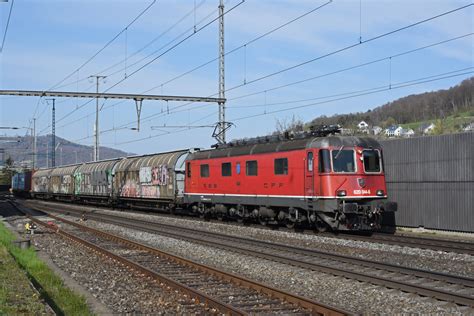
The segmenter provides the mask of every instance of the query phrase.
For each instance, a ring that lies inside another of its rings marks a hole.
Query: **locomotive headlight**
[[[377,196],[384,196],[384,190],[377,190],[376,192]]]
[[[347,194],[346,190],[338,190],[337,192],[337,196],[343,197],[347,195]]]

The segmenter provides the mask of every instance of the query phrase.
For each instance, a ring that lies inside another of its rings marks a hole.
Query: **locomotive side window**
[[[366,173],[370,173],[372,172],[377,173],[381,171],[379,150],[363,150],[363,157],[364,169]]]
[[[207,164],[203,164],[201,165],[200,166],[200,176],[204,178],[209,177],[210,172],[209,171],[209,165]]]
[[[246,161],[246,175],[249,176],[257,176],[258,172],[258,166],[257,161]]]
[[[331,171],[330,157],[329,150],[325,149],[323,149],[319,151],[319,163],[318,168],[320,173],[326,173]]]
[[[222,163],[221,167],[222,175],[223,176],[227,176],[225,177],[231,176],[231,164],[230,162],[228,163]]]
[[[191,176],[191,167],[190,162],[187,162],[187,177],[190,178]]]
[[[287,175],[288,173],[288,159],[286,158],[278,158],[274,160],[274,174],[277,175]]]
[[[236,174],[238,174],[239,175],[241,171],[241,167],[240,162],[237,162],[236,165]]]
[[[354,150],[342,150],[342,148],[337,150],[332,150],[332,152],[333,168],[334,172],[355,172]]]
[[[313,172],[313,152],[308,152],[307,155],[307,168],[309,172]]]

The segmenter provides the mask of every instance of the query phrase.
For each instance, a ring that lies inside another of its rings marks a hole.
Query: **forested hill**
[[[394,101],[364,112],[345,114],[338,114],[330,117],[322,116],[315,119],[310,123],[311,125],[338,124],[344,127],[353,127],[361,121],[365,121],[370,125],[377,125],[383,127],[394,124],[402,124],[448,118],[448,116],[459,114],[470,116],[474,116],[474,77],[462,81],[461,83],[448,89],[407,96]]]

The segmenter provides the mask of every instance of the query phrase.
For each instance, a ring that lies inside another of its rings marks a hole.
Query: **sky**
[[[275,0],[225,0],[225,51],[230,53],[225,56],[226,120],[234,124],[227,134],[227,140],[264,135],[275,131],[277,121],[289,122],[293,117],[307,122],[318,116],[365,111],[407,95],[448,88],[474,75],[474,7],[471,1],[455,0],[347,0],[343,1]],[[198,96],[218,96],[218,62],[212,60],[218,57],[218,22],[207,23],[217,18],[218,0],[145,1],[65,0],[18,0],[14,3],[3,49],[0,55],[0,90],[24,90],[95,91],[95,84],[88,77],[92,75],[108,76],[100,85],[100,90],[113,93],[154,94]],[[213,126],[218,120],[218,105],[213,103],[194,103],[155,101],[143,101],[140,131],[130,130],[137,127],[135,104],[133,100],[121,101],[100,99],[100,144],[138,154],[152,153],[185,148],[208,147],[217,142],[212,137]],[[92,146],[94,142],[95,100],[58,98],[56,102],[56,135],[81,144]],[[37,135],[51,134],[51,102],[39,97],[0,96],[0,127],[31,127],[35,117]],[[0,35],[3,39],[12,0],[0,3]],[[28,129],[1,131],[8,136],[30,133]],[[86,62],[118,34],[117,38],[89,62]],[[423,21],[467,5],[466,8],[417,24]],[[150,8],[125,30],[126,26],[151,4]],[[210,62],[196,71],[188,72],[206,62]]]

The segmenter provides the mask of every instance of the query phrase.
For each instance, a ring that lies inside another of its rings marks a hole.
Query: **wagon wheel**
[[[268,222],[265,218],[259,217],[258,222],[259,220],[260,225],[265,226],[269,223]]]
[[[289,219],[288,218],[285,222],[285,226],[290,229],[294,229],[296,226],[296,222]]]
[[[315,231],[318,233],[322,233],[327,231],[328,229],[328,225],[324,222],[318,219],[315,224]]]

